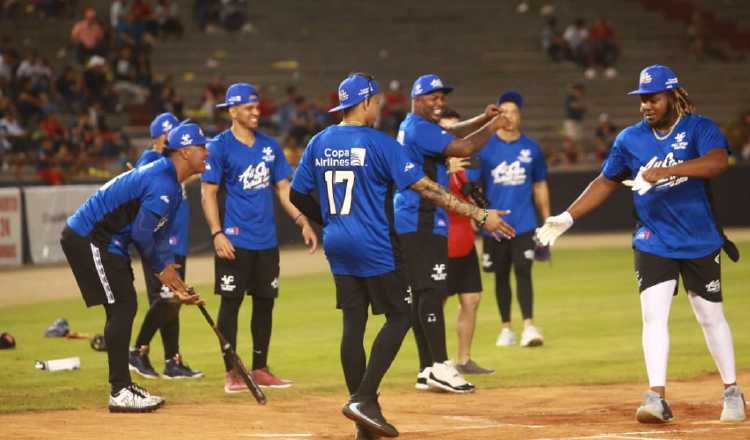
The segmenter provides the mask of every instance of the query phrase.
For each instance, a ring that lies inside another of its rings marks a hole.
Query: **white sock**
[[[736,377],[735,360],[731,330],[723,312],[723,304],[720,302],[712,302],[708,301],[696,294],[689,292],[689,299],[696,317],[703,330],[706,343],[711,354],[719,371],[724,384],[731,384],[736,382]]]
[[[643,324],[642,341],[645,361],[650,387],[662,387],[666,385],[667,366],[669,350],[668,320],[672,299],[676,286],[677,280],[669,280],[648,288],[640,294]]]

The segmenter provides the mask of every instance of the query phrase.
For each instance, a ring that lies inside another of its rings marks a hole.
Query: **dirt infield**
[[[382,396],[381,401],[385,413],[400,430],[402,439],[448,439],[477,440],[481,439],[526,440],[620,439],[643,440],[750,439],[750,422],[738,424],[719,424],[718,419],[721,410],[720,379],[716,376],[707,376],[693,381],[671,383],[669,396],[675,415],[675,422],[664,425],[641,425],[634,421],[633,415],[643,389],[638,385],[576,386],[482,390],[472,395],[462,396],[413,391]],[[273,394],[282,391],[272,391],[268,406],[260,407],[246,395],[233,395],[234,403],[189,406],[169,402],[156,413],[140,415],[110,414],[104,409],[0,415],[0,437],[10,439],[101,440],[107,438],[148,439],[345,439],[352,438],[352,424],[339,414],[342,398],[312,396],[274,401]],[[750,373],[743,373],[739,378],[742,383],[750,382]]]

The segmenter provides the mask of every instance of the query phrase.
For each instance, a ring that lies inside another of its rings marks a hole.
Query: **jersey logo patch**
[[[656,167],[670,167],[683,162],[684,161],[676,159],[673,152],[669,152],[662,161],[655,156],[651,158],[644,166],[640,167],[640,173],[648,169]],[[683,183],[688,180],[688,177],[678,177],[675,176],[657,181],[654,185],[654,189],[664,189],[673,187]]]
[[[502,162],[494,168],[491,172],[493,178],[493,182],[496,184],[508,186],[516,186],[524,184],[526,180],[526,170],[521,165],[519,159],[509,164],[505,161]]]
[[[265,162],[260,162],[255,166],[251,164],[247,168],[237,179],[243,184],[243,190],[260,189],[270,186],[270,171]]]
[[[165,203],[169,204],[170,202],[170,200],[168,196],[166,195],[162,195],[161,197],[160,195],[160,200],[161,200]]]
[[[323,150],[323,157],[315,157],[315,166],[322,167],[344,167],[365,166],[365,160],[367,151],[366,148],[360,147],[353,147],[349,149],[327,148]]]
[[[270,146],[267,146],[263,148],[263,155],[262,160],[266,162],[272,162],[275,160],[275,156],[273,150]]]
[[[365,166],[365,159],[367,151],[365,148],[351,148],[350,153],[351,151],[351,155],[350,166]]]
[[[235,277],[232,275],[223,275],[221,278],[220,289],[223,291],[231,292],[235,290],[236,286],[234,283],[235,283]]]
[[[404,168],[404,172],[407,172],[415,167],[415,165],[413,163],[409,162],[407,162]]]
[[[719,293],[721,290],[721,286],[720,281],[721,280],[718,279],[711,281],[707,284],[705,286],[707,292],[710,293]]]
[[[527,163],[531,163],[533,159],[532,158],[530,149],[522,149],[519,154],[518,159],[520,162]]]
[[[685,149],[687,148],[688,142],[685,142],[684,140],[686,136],[686,132],[682,132],[678,133],[674,138],[675,142],[671,144],[671,146],[674,150]]]
[[[444,264],[435,264],[433,268],[433,273],[430,277],[436,281],[441,281],[445,280],[447,276],[446,269],[446,265]]]
[[[277,277],[275,277],[270,284],[272,288],[277,289],[278,289],[279,285],[279,278]]]
[[[235,227],[237,226],[233,227],[229,227],[225,229],[225,234],[228,235],[239,235],[240,232],[239,227]]]

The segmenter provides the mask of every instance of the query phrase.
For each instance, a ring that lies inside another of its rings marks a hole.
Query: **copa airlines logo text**
[[[353,147],[349,149],[340,149],[326,148],[323,152],[324,157],[315,159],[315,165],[321,167],[346,167],[365,166],[365,161],[367,150],[364,148]]]
[[[664,159],[660,160],[655,156],[651,159],[645,165],[640,168],[641,172],[651,168],[660,167],[668,167],[676,165],[683,162],[682,160],[675,159],[673,151],[666,155]],[[674,176],[667,179],[663,179],[655,183],[655,188],[670,188],[685,182],[689,179],[686,177],[678,177]]]

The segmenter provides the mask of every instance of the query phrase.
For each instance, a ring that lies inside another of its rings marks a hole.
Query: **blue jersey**
[[[520,235],[537,227],[537,214],[533,197],[533,183],[545,180],[547,175],[547,166],[540,148],[537,143],[524,135],[512,142],[506,142],[494,134],[479,153],[479,157],[481,164],[481,178],[485,194],[491,209],[510,209],[511,213],[503,218]]]
[[[393,206],[392,189],[403,190],[423,177],[421,169],[407,159],[401,146],[392,138],[369,127],[335,125],[327,128],[311,139],[304,153],[292,183],[292,188],[297,192],[308,194],[316,190],[319,194],[323,221],[323,246],[333,274],[366,277],[375,276],[395,270],[394,250],[391,241],[393,232],[391,215]]]
[[[273,191],[272,185],[291,177],[292,171],[279,145],[275,140],[256,131],[254,145],[248,146],[241,142],[228,129],[209,141],[207,165],[201,181],[224,186],[226,194],[223,228],[225,234],[235,247],[252,250],[268,249],[278,246],[274,216]]]
[[[171,224],[169,235],[169,242],[172,252],[177,255],[186,256],[188,252],[188,236],[189,214],[189,206],[184,186],[182,186],[182,202],[179,207],[175,217]],[[158,160],[164,156],[157,151],[152,149],[145,149],[135,165],[136,168],[140,166]]]
[[[656,185],[643,195],[632,193],[639,226],[634,236],[634,246],[638,250],[667,258],[684,259],[700,258],[710,254],[722,246],[723,240],[716,225],[708,198],[705,179],[674,177]],[[651,127],[644,121],[626,128],[617,136],[602,172],[606,178],[619,181],[625,178],[634,178],[641,169],[670,166],[700,157],[714,149],[728,149],[728,143],[716,124],[708,118],[696,115],[685,115],[664,140],[657,139]]]
[[[455,137],[438,125],[410,112],[401,124],[397,139],[403,146],[408,159],[423,170],[424,174],[444,187],[448,187],[448,177],[446,172],[444,150]],[[398,234],[420,231],[428,231],[438,235],[447,236],[447,215],[443,209],[437,207],[431,202],[420,198],[419,194],[408,188],[396,193],[394,200],[396,230]]]
[[[128,257],[128,247],[131,242],[132,223],[142,207],[162,218],[157,229],[169,228],[175,216],[182,199],[181,187],[178,182],[175,167],[169,159],[163,158],[123,173],[106,183],[83,204],[67,221],[67,225],[81,236],[88,237],[94,244],[107,247],[108,252]],[[158,234],[167,240],[168,234]]]

